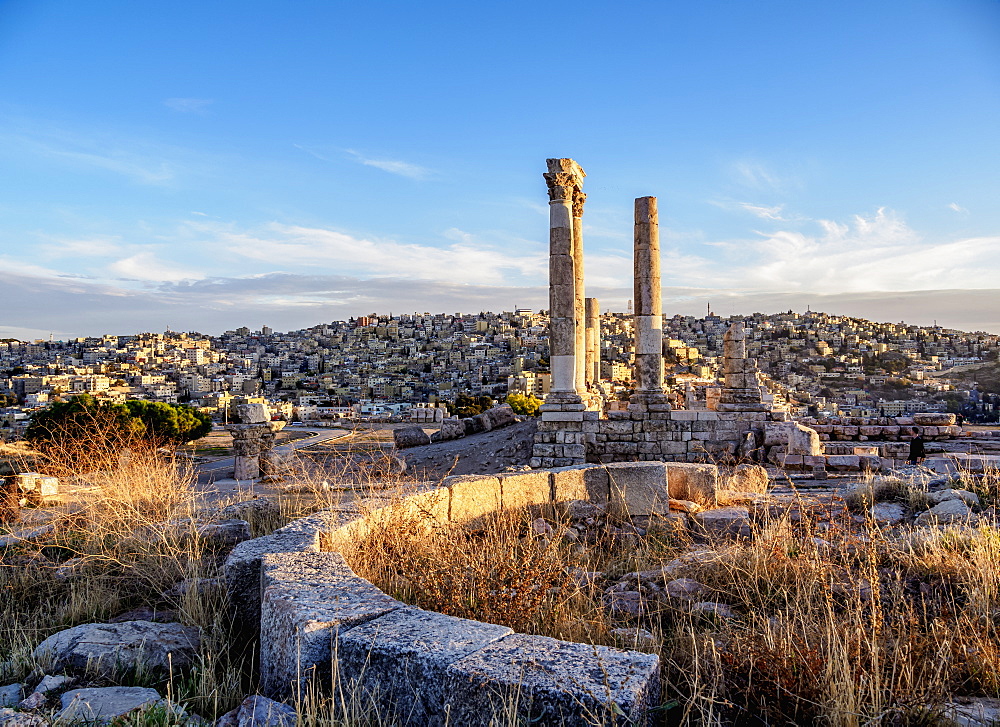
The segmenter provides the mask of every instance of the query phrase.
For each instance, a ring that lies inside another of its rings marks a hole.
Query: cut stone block
[[[748,538],[752,536],[749,509],[741,506],[733,506],[703,511],[692,516],[694,523],[707,535],[720,538],[735,537]]]
[[[609,482],[608,473],[605,467],[601,465],[577,465],[551,469],[555,502],[561,502],[571,500],[588,500],[594,503],[605,504],[609,502]]]
[[[535,505],[546,504],[552,501],[552,489],[551,476],[548,471],[534,471],[511,474],[500,473],[499,477],[501,489],[501,503],[504,509],[514,509]]]
[[[662,462],[621,462],[607,465],[611,501],[612,507],[629,516],[638,516],[668,513],[670,496],[667,481],[667,465]]]
[[[516,711],[517,717],[531,724],[561,725],[590,724],[613,725],[648,725],[650,720],[646,710],[659,702],[659,658],[655,655],[562,641],[546,637],[514,634],[501,639],[454,663],[448,669],[445,692],[451,695],[450,724],[483,725],[510,722],[510,711]]]
[[[667,474],[670,496],[676,499],[693,501],[705,506],[713,506],[717,503],[718,481],[718,468],[714,465],[708,464],[670,462],[666,464]]]
[[[400,724],[416,727],[446,724],[452,695],[446,690],[448,667],[460,659],[513,632],[506,627],[458,618],[414,608],[397,610],[341,634],[338,640],[338,674],[342,688],[364,703],[372,702],[387,708]]]
[[[261,568],[260,684],[264,695],[275,697],[294,695],[312,678],[323,679],[330,675],[333,645],[338,633],[376,618],[403,605],[352,572],[339,553],[283,553],[264,555]]]
[[[501,510],[501,492],[499,479],[495,476],[460,475],[447,477],[443,480],[442,485],[450,490],[450,502],[449,517],[452,522],[467,522]]]
[[[296,552],[320,552],[319,532],[298,531],[300,532],[275,532],[270,535],[242,542],[235,547],[226,559],[223,569],[229,602],[238,619],[248,624],[258,623],[260,616],[260,580],[261,560],[265,553]]]

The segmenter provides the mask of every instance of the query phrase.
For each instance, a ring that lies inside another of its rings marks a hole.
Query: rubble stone
[[[33,657],[47,664],[54,671],[69,670],[80,674],[91,673],[110,678],[142,668],[157,675],[185,669],[195,658],[200,642],[200,629],[175,623],[157,623],[145,621],[132,621],[113,624],[103,623],[83,624],[57,633],[44,640],[33,652]]]

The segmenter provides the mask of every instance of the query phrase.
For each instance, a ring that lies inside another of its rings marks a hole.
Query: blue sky
[[[982,0],[847,2],[418,3],[0,0],[0,335],[28,337],[172,329],[216,332],[241,325],[290,329],[371,312],[498,310],[546,306],[547,208],[542,175],[545,157],[572,156],[588,171],[585,222],[588,294],[621,311],[631,296],[631,204],[638,195],[660,198],[665,312],[701,313],[709,300],[720,314],[799,308],[1000,332],[1000,2]]]

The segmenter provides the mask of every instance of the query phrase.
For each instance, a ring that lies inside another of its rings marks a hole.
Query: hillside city
[[[6,440],[20,437],[31,413],[58,398],[83,393],[114,402],[135,399],[191,404],[225,421],[235,401],[266,401],[274,415],[288,420],[317,423],[333,419],[399,419],[411,410],[453,401],[462,394],[500,399],[514,392],[542,397],[549,390],[547,314],[518,309],[502,313],[369,315],[284,333],[244,327],[215,336],[173,332],[76,338],[68,341],[0,341],[0,431]],[[787,405],[793,415],[893,416],[920,411],[955,411],[979,421],[996,421],[1000,408],[998,392],[975,386],[957,387],[941,375],[997,360],[1000,335],[894,323],[880,323],[810,311],[723,318],[710,313],[704,317],[683,316],[663,317],[663,345],[668,383],[675,392],[691,393],[717,383],[724,331],[737,319],[746,322],[748,355],[756,359],[761,378],[779,403]],[[607,396],[626,401],[632,384],[633,336],[631,315],[607,312],[601,316],[601,374]],[[677,395],[677,406],[684,406],[685,396]]]

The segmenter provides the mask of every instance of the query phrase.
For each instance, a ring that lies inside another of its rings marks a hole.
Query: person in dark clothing
[[[915,429],[912,432],[914,436],[910,441],[909,446],[909,460],[910,464],[914,465],[918,464],[924,460],[926,456],[925,445],[925,441],[922,437],[919,430]]]

